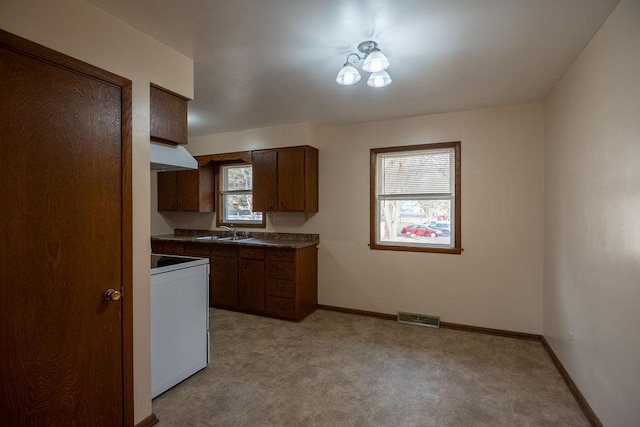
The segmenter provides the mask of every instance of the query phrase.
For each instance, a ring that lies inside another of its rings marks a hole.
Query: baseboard
[[[541,341],[542,337],[541,335],[518,332],[496,329],[473,326],[466,325],[447,322],[441,322],[439,327],[443,328],[463,331],[479,333],[526,340]],[[325,310],[383,319],[397,321],[397,315],[384,313],[375,312],[325,305],[318,305],[316,308]]]
[[[317,307],[319,309],[337,312],[357,315],[361,316],[377,318],[386,320],[390,320],[397,321],[397,315],[388,314],[368,311],[339,307],[335,306],[323,305],[318,304]]]
[[[135,427],[150,427],[156,425],[159,421],[155,414],[152,413],[152,414],[145,418],[137,424],[136,423]]]
[[[595,427],[602,427],[603,425],[582,394],[564,367],[551,348],[543,335],[488,328],[445,322],[440,323],[441,328],[499,336],[540,342],[550,357],[556,368],[565,382],[588,421]],[[345,308],[326,305],[318,305],[316,308],[324,310],[370,317],[396,321],[398,315]]]
[[[591,425],[595,427],[602,427],[603,425],[585,398],[560,361],[546,339],[542,336],[542,344],[566,384]]]
[[[481,327],[447,322],[441,322],[440,324],[441,328],[471,332],[504,337],[535,341],[541,342],[543,336],[536,334],[532,334],[528,333],[505,330]]]

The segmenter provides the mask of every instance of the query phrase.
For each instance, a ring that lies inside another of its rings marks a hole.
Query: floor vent
[[[430,327],[435,328],[440,328],[440,320],[439,316],[435,316],[411,313],[399,312],[398,315],[398,322],[401,323]]]

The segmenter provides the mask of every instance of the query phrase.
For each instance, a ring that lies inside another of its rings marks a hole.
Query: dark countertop
[[[283,233],[249,232],[250,238],[237,240],[220,240],[215,238],[227,237],[231,235],[229,231],[206,230],[186,230],[176,229],[175,234],[153,235],[150,240],[171,242],[190,243],[208,244],[215,245],[227,245],[280,248],[297,249],[311,246],[315,246],[319,244],[319,234]],[[206,239],[197,239],[203,236],[214,236],[212,240]]]

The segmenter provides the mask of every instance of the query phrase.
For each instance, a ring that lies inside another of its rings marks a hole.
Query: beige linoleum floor
[[[319,310],[299,324],[226,311],[210,309],[212,357],[209,367],[153,400],[153,410],[163,426],[589,426],[589,424],[540,343],[444,329],[433,329],[401,324],[391,321]]]

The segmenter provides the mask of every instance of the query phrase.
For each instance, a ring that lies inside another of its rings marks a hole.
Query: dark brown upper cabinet
[[[318,149],[308,146],[292,147],[253,151],[252,155],[253,175],[253,210],[262,212],[277,211],[305,212],[309,213],[318,212]]]
[[[186,144],[188,139],[187,120],[187,112],[189,99],[173,92],[152,84],[150,90],[150,139],[157,142],[173,144]]]
[[[179,211],[214,212],[214,166],[211,162],[201,166],[196,170],[173,171],[165,172],[158,172],[157,177],[158,211]]]

